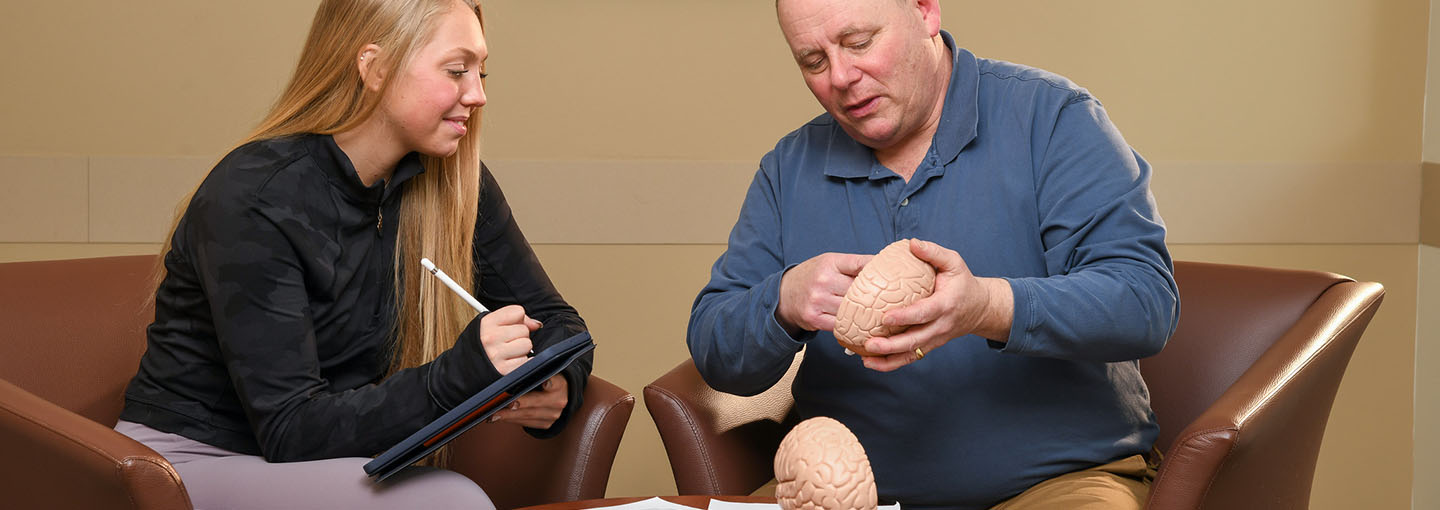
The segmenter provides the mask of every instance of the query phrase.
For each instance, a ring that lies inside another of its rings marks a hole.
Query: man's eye
[[[863,49],[869,46],[873,40],[871,39],[867,39],[865,40],[851,45],[851,49],[856,49],[858,50]]]
[[[803,67],[812,72],[816,72],[824,68],[824,59],[818,59],[813,61],[807,62],[803,64]]]

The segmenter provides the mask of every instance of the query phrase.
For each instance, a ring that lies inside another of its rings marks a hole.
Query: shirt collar
[[[940,120],[932,144],[942,166],[954,161],[963,148],[976,138],[978,131],[978,98],[979,76],[977,58],[970,52],[962,48],[958,48],[952,36],[947,31],[941,30],[942,39],[952,54],[952,73]]]
[[[310,154],[329,174],[333,183],[348,195],[361,200],[378,201],[387,201],[398,191],[400,184],[421,173],[425,170],[419,154],[415,152],[408,153],[397,163],[389,182],[377,182],[369,186],[364,185],[348,156],[340,149],[331,135],[315,135],[310,137]]]
[[[957,47],[952,35],[941,29],[941,38],[952,54],[952,72],[941,115],[930,149],[939,159],[938,164],[942,166],[953,161],[964,147],[975,139],[978,129],[978,86],[979,76],[977,59],[971,52]],[[873,150],[861,144],[850,137],[832,116],[832,130],[825,168],[825,175],[842,178],[854,178],[869,177],[873,179],[893,175],[882,171],[874,162]]]

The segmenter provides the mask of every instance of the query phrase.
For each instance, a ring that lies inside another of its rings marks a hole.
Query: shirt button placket
[[[896,228],[897,240],[907,238],[910,236],[911,225],[910,216],[907,212],[909,201],[908,197],[901,199],[898,205],[896,215]]]

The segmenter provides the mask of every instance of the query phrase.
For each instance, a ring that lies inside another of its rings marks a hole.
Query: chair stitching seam
[[[720,488],[717,474],[714,471],[708,450],[703,443],[695,416],[691,414],[686,406],[678,405],[677,407],[681,412],[696,444],[701,455],[705,474],[708,479],[709,489],[713,493],[718,493]],[[666,389],[655,387],[656,391],[677,403],[683,402],[677,395]]]
[[[0,407],[2,409],[17,417],[40,427],[46,431],[67,441],[80,445],[93,452],[99,454],[113,462],[119,462],[119,459],[110,454],[103,449],[88,442],[82,441],[72,436],[65,434],[56,432],[52,424],[37,420],[26,414],[20,413],[16,408],[6,405]],[[51,405],[55,404],[45,401]]]
[[[612,413],[625,399],[620,400],[604,407],[599,419],[594,421],[592,426],[587,426],[584,438],[590,438],[582,441],[583,448],[576,454],[584,457],[581,461],[577,486],[583,485],[592,466],[592,451],[595,446],[594,438],[598,437],[599,431]],[[635,400],[633,396],[627,395],[631,402]],[[572,495],[578,498],[579,493]]]
[[[1321,342],[1320,347],[1302,360],[1298,370],[1293,371],[1284,378],[1279,385],[1275,385],[1275,387],[1281,387],[1288,386],[1294,378],[1294,374],[1298,373],[1311,366],[1320,353],[1330,346],[1337,337],[1343,332],[1350,329],[1353,324],[1358,320],[1358,315],[1353,315],[1336,329]],[[1254,412],[1253,408],[1243,416],[1243,421],[1247,421]],[[1367,308],[1375,300],[1371,299],[1361,309]],[[1272,395],[1279,390],[1269,392]]]
[[[140,508],[131,491],[125,490],[125,495],[130,504],[130,507],[138,510]],[[113,467],[114,472],[114,476],[118,479],[123,481],[122,471],[124,466],[117,462]]]
[[[1221,431],[1233,431],[1235,434],[1235,440],[1230,442],[1229,446],[1221,457],[1219,466],[1223,466],[1233,452],[1235,447],[1238,445],[1241,432],[1238,427],[1220,427],[1198,432],[1186,438],[1188,440],[1200,435]],[[1208,478],[1205,488],[1200,493],[1199,502],[1203,504],[1215,482],[1215,475]],[[1218,465],[1215,471],[1219,471]]]
[[[165,472],[168,478],[181,488],[181,492],[189,501],[188,491],[185,487],[182,480],[178,477],[178,473],[174,471],[173,466],[159,463],[150,458],[133,456],[126,456],[121,462],[134,461],[143,462],[151,464]],[[136,503],[134,498],[130,491],[126,491],[127,496],[131,501],[135,508],[141,508]],[[122,464],[117,464],[116,469],[119,472],[122,468]]]

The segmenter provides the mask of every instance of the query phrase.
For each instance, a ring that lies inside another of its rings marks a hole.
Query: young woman
[[[148,349],[126,393],[127,401],[117,430],[157,450],[175,466],[197,508],[391,508],[492,507],[484,492],[462,475],[435,468],[411,468],[392,482],[371,484],[360,466],[526,360],[526,353],[585,330],[584,322],[556,291],[515,222],[495,180],[478,159],[477,138],[487,53],[478,6],[471,0],[323,0],[293,77],[279,101],[247,141],[220,161],[196,191],[176,225],[163,258],[164,274],[156,293],[156,320],[148,329]],[[539,437],[557,434],[579,403],[592,361],[586,357],[491,419],[517,424]],[[479,316],[419,267],[427,256],[496,312]]]

